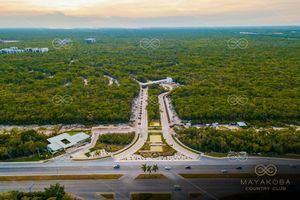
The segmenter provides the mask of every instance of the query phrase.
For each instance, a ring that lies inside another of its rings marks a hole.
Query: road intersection
[[[278,172],[284,174],[291,173],[300,174],[300,161],[296,159],[270,158],[264,157],[251,157],[243,161],[203,156],[200,152],[193,151],[178,142],[174,138],[175,133],[171,126],[175,122],[167,116],[173,116],[169,107],[168,92],[163,93],[158,96],[160,109],[162,131],[165,141],[178,152],[192,159],[189,160],[130,160],[124,160],[127,156],[135,153],[143,146],[148,137],[148,116],[147,112],[148,86],[150,84],[165,83],[168,79],[164,79],[164,81],[149,82],[146,84],[140,84],[140,93],[137,100],[136,119],[133,127],[98,127],[92,129],[92,142],[80,148],[69,151],[68,154],[59,157],[45,162],[26,162],[18,163],[0,162],[0,176],[13,176],[48,175],[77,174],[125,174],[120,180],[58,181],[66,187],[67,191],[89,199],[99,199],[94,195],[99,192],[109,192],[113,191],[117,193],[117,199],[128,199],[130,191],[171,191],[174,199],[185,199],[188,192],[195,191],[206,193],[205,198],[210,199],[215,199],[225,192],[218,187],[221,184],[225,184],[226,194],[230,194],[238,191],[239,180],[208,180],[204,179],[190,180],[186,180],[177,174],[181,173],[199,174],[221,174],[223,169],[228,173],[249,173],[254,174],[255,166],[259,164],[263,165],[274,164],[278,168]],[[89,148],[93,147],[100,133],[119,131],[119,132],[136,131],[136,136],[135,141],[119,153],[107,158],[95,160],[87,160],[77,161],[70,159],[70,156],[81,151],[85,152]],[[159,167],[159,173],[164,174],[169,180],[162,180],[162,184],[157,184],[157,180],[134,180],[136,176],[142,172],[140,166],[145,163],[150,164],[157,164]],[[19,190],[26,191],[33,183],[29,181],[21,182],[0,182],[0,191]],[[33,190],[39,190],[57,181],[35,181]],[[173,184],[178,184],[183,187],[181,192],[174,193],[173,188]],[[121,168],[118,170],[113,169],[113,164],[120,164]],[[164,170],[164,166],[170,166],[172,170]],[[190,170],[185,169],[186,166],[191,166]],[[236,170],[240,166],[243,170]],[[229,187],[229,184],[236,187]],[[178,118],[175,123],[180,121]]]

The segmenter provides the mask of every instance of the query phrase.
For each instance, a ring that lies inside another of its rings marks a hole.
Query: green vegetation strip
[[[283,130],[265,129],[258,130],[254,129],[241,129],[236,131],[226,130],[217,130],[213,128],[203,128],[199,129],[195,128],[189,128],[187,129],[177,130],[177,133],[181,142],[189,147],[201,151],[206,152],[227,153],[230,151],[245,151],[250,155],[261,153],[259,154],[270,155],[275,156],[289,154],[300,154],[299,144],[300,142],[300,131],[294,128],[284,129]]]
[[[167,179],[167,177],[162,174],[140,174],[134,179]]]
[[[258,178],[260,177],[255,174],[243,173],[237,174],[239,173],[231,174],[188,174],[180,173],[179,175],[183,177],[184,178],[190,179],[203,178]],[[278,174],[270,178],[282,177],[280,178],[289,178],[293,179],[297,178],[298,179],[300,178],[300,174]],[[266,177],[269,178],[271,177]]]
[[[189,147],[184,145],[180,140],[173,135],[172,136],[176,143],[180,145],[182,147],[197,154],[200,154],[201,152],[195,150]]]
[[[100,196],[104,198],[106,200],[114,200],[115,198],[115,193],[100,193]]]
[[[97,179],[118,179],[124,175],[122,174],[92,174],[86,175],[75,174],[71,175],[45,175],[27,176],[0,176],[0,181],[20,181],[35,180],[33,181],[42,180],[78,180]]]
[[[171,200],[171,194],[169,193],[131,193],[131,200]]]
[[[135,134],[137,135],[135,138],[134,142],[133,142],[128,146],[126,147],[122,150],[115,153],[114,155],[117,155],[124,152],[125,151],[129,149],[133,146],[135,145],[138,140],[140,136],[140,134],[139,136],[136,132]]]

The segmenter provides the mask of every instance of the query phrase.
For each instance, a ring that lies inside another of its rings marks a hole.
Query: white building
[[[173,81],[174,80],[170,77],[167,77],[166,79],[166,83],[172,83]]]
[[[49,49],[47,48],[32,48],[18,49],[18,47],[12,47],[8,48],[0,49],[0,53],[10,54],[14,54],[27,52],[38,53],[45,53],[49,51]]]
[[[49,151],[54,153],[77,145],[82,143],[86,141],[86,140],[91,137],[83,132],[81,132],[74,135],[69,135],[68,133],[64,133],[60,135],[55,136],[47,139],[49,143],[47,147]]]
[[[23,49],[19,49],[16,47],[12,47],[8,48],[0,49],[0,53],[11,54],[23,53],[25,51]]]
[[[91,44],[96,42],[96,39],[94,38],[86,38],[85,41],[87,44]]]
[[[25,48],[26,53],[27,52],[40,53],[46,53],[50,50],[47,48]]]

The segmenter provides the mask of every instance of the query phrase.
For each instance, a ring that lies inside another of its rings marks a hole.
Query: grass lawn
[[[162,135],[157,135],[151,134],[150,137],[150,142],[153,143],[162,143]]]
[[[33,181],[40,180],[79,180],[98,179],[118,179],[124,175],[122,174],[97,174],[83,175],[79,175],[75,174],[77,175],[44,175],[38,176],[40,175],[32,176],[0,176],[0,181],[20,181],[35,180]]]
[[[89,135],[91,134],[91,131],[88,131],[85,130],[81,131],[67,131],[63,133],[67,133],[72,136],[73,135],[77,134],[78,133],[83,132]]]
[[[148,130],[162,130],[162,127],[161,126],[155,127],[150,127],[152,126],[148,127]]]
[[[40,157],[36,155],[37,156],[25,157],[20,157],[12,159],[3,160],[3,161],[8,162],[28,162],[33,161],[31,162],[36,161],[46,160],[44,159],[46,158],[40,158]]]
[[[154,120],[150,122],[149,125],[151,127],[161,127],[160,121],[156,120]]]
[[[197,200],[202,198],[203,194],[198,192],[190,192],[188,195],[188,199],[191,200]]]
[[[171,200],[171,194],[169,193],[131,193],[131,200]]]
[[[108,200],[114,200],[115,198],[115,194],[113,193],[100,193],[99,195],[105,199]]]
[[[134,179],[167,179],[167,177],[162,174],[140,174]]]
[[[219,158],[226,157],[227,157],[228,153],[224,153],[212,152],[208,152],[204,154],[206,155],[216,157],[221,157]]]
[[[147,141],[144,145],[138,152],[138,154],[143,156],[144,157],[152,157],[167,156],[171,156],[175,154],[176,152],[176,150],[175,150],[165,142],[165,140],[162,135],[163,134],[157,133],[152,133],[148,135],[148,137]],[[161,136],[161,140],[164,145],[162,147],[163,152],[151,152],[150,144],[151,142],[150,140],[151,136],[155,136],[155,139],[157,136]]]
[[[124,148],[132,142],[135,136],[135,133],[133,132],[131,133],[126,134],[120,133],[113,133],[102,135],[100,135],[95,146],[89,150],[92,151],[90,152],[102,149],[104,149],[108,152],[116,152]]]

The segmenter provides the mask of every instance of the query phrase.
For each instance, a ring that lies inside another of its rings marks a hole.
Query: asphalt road
[[[197,154],[184,148],[175,141],[172,136],[173,132],[174,131],[170,128],[170,124],[168,121],[167,113],[167,109],[165,105],[165,99],[164,99],[169,92],[164,93],[160,94],[158,98],[159,98],[161,121],[163,136],[167,143],[174,149],[184,155],[193,159],[195,159],[199,157],[199,154]]]
[[[118,180],[90,180],[68,181],[37,181],[7,182],[0,182],[0,191],[19,190],[24,191],[28,191],[31,186],[33,191],[43,190],[43,188],[47,187],[51,184],[59,183],[65,186],[66,191],[89,200],[98,199],[97,193],[102,192],[115,192],[117,199],[123,200],[129,198],[131,192],[170,192],[172,195],[172,199],[177,200],[182,200],[187,199],[188,192],[198,192],[203,194],[205,199],[218,199],[222,196],[246,191],[249,190],[247,184],[246,186],[241,183],[241,179],[184,179],[170,172],[170,173],[166,175],[169,179],[161,180],[135,180],[130,176],[126,176]],[[299,181],[291,180],[292,184],[286,187],[286,191],[295,190],[299,190]],[[181,191],[174,191],[174,185],[180,185]],[[297,187],[293,186],[297,183]],[[250,184],[250,188],[254,188]]]

